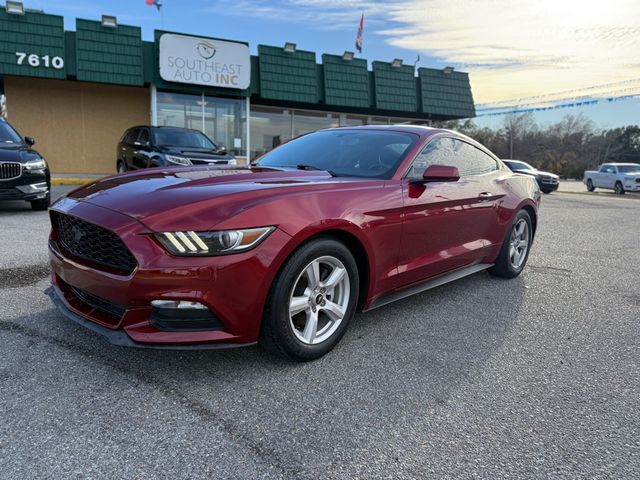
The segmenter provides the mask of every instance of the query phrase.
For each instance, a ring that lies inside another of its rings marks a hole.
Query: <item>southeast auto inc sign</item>
[[[250,54],[248,46],[244,44],[210,39],[172,34],[164,34],[160,37],[159,48],[159,62],[161,78],[166,81],[226,88],[245,89],[249,87],[251,75],[250,70]]]

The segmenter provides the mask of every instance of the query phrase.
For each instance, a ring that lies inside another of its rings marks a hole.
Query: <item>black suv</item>
[[[559,176],[553,173],[540,171],[525,162],[517,160],[503,159],[503,163],[511,170],[515,173],[518,173],[534,177],[536,180],[540,189],[543,193],[548,194],[558,189],[559,185]]]
[[[117,169],[119,173],[135,169],[176,165],[208,164],[217,165],[236,165],[236,158],[227,152],[225,148],[217,145],[201,132],[196,130],[173,127],[136,126],[129,129],[124,133],[117,147]]]
[[[0,200],[20,200],[29,201],[33,210],[46,210],[50,204],[50,189],[51,185],[49,168],[44,159],[31,147],[35,142],[33,138],[29,137],[22,138],[17,132],[5,119],[0,117]]]

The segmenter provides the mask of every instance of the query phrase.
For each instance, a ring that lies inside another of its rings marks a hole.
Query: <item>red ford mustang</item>
[[[58,200],[51,209],[52,230],[49,245],[53,286],[47,291],[60,310],[73,320],[107,337],[113,344],[162,348],[218,348],[256,343],[300,361],[324,356],[340,340],[357,308],[365,311],[485,269],[501,277],[516,277],[525,266],[535,232],[540,194],[534,178],[512,174],[493,154],[472,139],[450,131],[413,126],[375,127],[328,129],[299,137],[266,154],[251,168],[188,167],[158,168],[101,179]]]

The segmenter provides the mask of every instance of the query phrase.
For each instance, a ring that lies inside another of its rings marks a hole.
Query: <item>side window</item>
[[[464,171],[460,170],[461,176],[480,175],[489,173],[498,169],[498,164],[493,158],[481,150],[473,146],[463,142],[460,142],[463,144],[462,151],[465,158],[469,157],[469,162]]]
[[[125,137],[125,143],[129,144],[130,145],[134,144],[138,136],[140,130],[135,128],[131,128],[133,129],[130,129]]]
[[[428,143],[413,161],[407,176],[411,178],[421,177],[428,166],[433,165],[444,165],[457,167],[462,177],[489,173],[498,169],[498,164],[493,158],[477,148],[465,142],[455,139],[443,137],[445,138],[437,138]]]
[[[149,140],[149,130],[147,129],[141,129],[137,140],[140,144],[144,145],[148,144]]]
[[[443,165],[458,166],[453,164],[454,144],[451,138],[442,137],[431,140],[416,157],[412,163],[406,176],[409,178],[421,178],[427,167],[431,165]]]

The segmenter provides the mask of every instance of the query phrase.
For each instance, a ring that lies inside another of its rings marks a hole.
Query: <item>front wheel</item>
[[[519,275],[526,264],[528,257],[533,237],[532,232],[532,222],[530,216],[527,211],[521,210],[516,216],[511,225],[495,263],[488,271],[493,275],[508,278],[513,278]]]
[[[331,238],[318,238],[302,246],[287,260],[272,286],[265,310],[259,343],[268,350],[288,357],[298,361],[308,361],[316,359],[326,354],[339,342],[355,312],[358,299],[359,281],[357,266],[352,254],[345,245]]]
[[[587,189],[589,192],[593,192],[595,189],[595,188],[591,179],[588,179],[587,182]]]
[[[622,195],[626,194],[625,193],[624,187],[620,181],[618,181],[617,183],[616,181],[614,188],[615,194]]]

